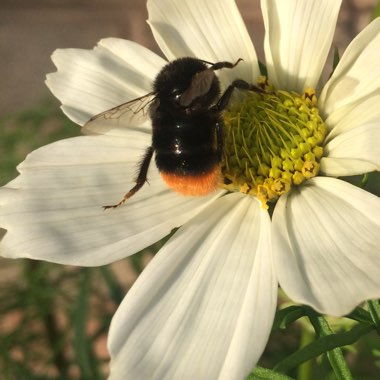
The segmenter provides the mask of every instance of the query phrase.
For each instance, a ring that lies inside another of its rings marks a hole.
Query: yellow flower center
[[[273,91],[267,87],[266,92],[262,94],[251,92],[247,92],[242,100],[233,104],[224,114],[225,134],[224,165],[222,169],[225,180],[224,188],[230,191],[238,191],[258,197],[266,209],[268,203],[277,200],[279,196],[288,192],[294,186],[298,186],[306,180],[316,176],[319,170],[319,161],[323,154],[323,143],[326,133],[326,127],[319,113],[315,91],[311,89],[306,90],[303,96],[297,93],[277,90]]]

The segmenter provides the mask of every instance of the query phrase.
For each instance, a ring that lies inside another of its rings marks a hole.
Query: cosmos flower
[[[122,207],[104,213],[101,206],[117,201],[132,185],[135,166],[151,139],[150,125],[114,125],[98,134],[59,141],[32,152],[18,168],[20,175],[0,190],[0,226],[7,231],[1,242],[1,254],[7,257],[26,257],[60,263],[89,266],[103,265],[133,254],[167,235],[173,228],[181,226],[146,268],[127,295],[113,318],[110,331],[111,379],[244,379],[258,360],[268,339],[275,311],[278,283],[295,302],[308,304],[320,312],[339,316],[349,312],[363,300],[380,297],[380,202],[378,197],[345,181],[344,177],[379,170],[380,78],[378,55],[380,48],[380,20],[375,20],[352,41],[331,77],[320,90],[319,81],[331,44],[341,1],[326,0],[315,2],[261,0],[266,32],[265,41],[266,65],[271,88],[267,95],[248,94],[241,102],[234,103],[226,114],[226,145],[224,173],[231,183],[206,197],[183,197],[166,188],[153,164],[148,172],[149,183]],[[110,38],[102,40],[93,50],[66,49],[56,51],[52,57],[58,71],[48,76],[47,85],[60,101],[67,116],[81,126],[98,113],[151,91],[152,82],[166,61],[143,47],[130,41]],[[184,56],[195,56],[211,62],[244,60],[232,70],[221,70],[218,74],[224,87],[235,78],[262,83],[255,51],[235,4],[229,0],[149,0],[149,25],[167,61]]]

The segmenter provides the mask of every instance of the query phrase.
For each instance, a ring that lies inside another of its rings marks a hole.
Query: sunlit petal
[[[143,272],[119,308],[112,322],[109,340],[109,347],[111,354],[111,379],[131,378],[157,380],[168,379],[228,380],[245,378],[263,351],[271,328],[275,308],[277,287],[272,268],[270,241],[270,218],[255,199],[238,194],[232,194],[221,198],[180,229],[163,248]]]
[[[341,3],[340,0],[333,1],[329,0],[312,1],[296,0],[262,0],[261,2],[266,32],[264,45],[269,78],[276,88],[296,91],[302,93],[306,87],[316,88],[330,48]]]
[[[341,180],[325,177],[318,177],[309,181],[301,188],[281,198],[276,206],[273,217],[273,244],[275,264],[280,284],[288,295],[295,301],[310,305],[320,312],[338,316],[346,314],[365,299],[380,298],[380,198]]]
[[[256,81],[259,74],[256,53],[243,21],[234,1],[230,0],[183,0],[179,1],[171,0],[148,0],[149,23],[155,39],[169,61],[179,57],[190,56],[213,62],[222,61],[236,62],[241,57],[244,61],[232,70],[223,70],[220,74],[223,81],[230,82],[237,78],[245,79],[250,82]]]
[[[335,137],[356,127],[369,123],[378,122],[380,125],[380,93],[379,93],[354,102],[348,106],[343,107],[332,113],[325,121],[327,126],[331,130],[326,139],[326,143],[330,141]]]
[[[202,198],[183,197],[175,194],[166,188],[153,164],[148,176],[149,183],[123,206],[117,209],[104,211],[101,206],[117,203],[133,185],[137,165],[150,139],[150,135],[131,131],[129,135],[130,139],[124,139],[101,136],[81,137],[61,141],[36,150],[18,168],[22,174],[1,190],[0,226],[8,230],[2,241],[2,254],[7,257],[26,257],[68,264],[91,266],[109,263],[139,251],[167,235],[173,228],[181,225],[217,197],[217,194]]]
[[[375,123],[365,124],[338,135],[325,146],[325,156],[321,160],[321,171],[328,176],[346,176],[360,174],[380,170],[380,121]]]
[[[327,117],[341,108],[349,106],[354,104],[361,99],[365,99],[369,96],[380,94],[380,68],[378,64],[378,53],[380,49],[380,18],[377,18],[362,31],[350,44],[342,56],[339,63],[332,76],[323,89],[320,98],[320,104]]]
[[[81,125],[88,121],[90,117],[127,101],[146,94],[151,91],[154,78],[166,62],[154,53],[134,42],[115,38],[108,38],[100,41],[97,47],[92,50],[78,49],[59,49],[54,52],[52,59],[58,71],[47,76],[46,84],[55,96],[61,101],[63,110],[69,118]]]

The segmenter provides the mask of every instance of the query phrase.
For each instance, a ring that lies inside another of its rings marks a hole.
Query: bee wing
[[[135,126],[141,124],[149,118],[149,111],[150,105],[156,101],[158,101],[153,92],[151,92],[143,96],[114,107],[94,116],[83,126],[82,131],[85,134],[103,134],[112,129],[119,128],[126,128]]]
[[[185,92],[181,95],[180,100],[180,104],[184,106],[189,106],[193,101],[195,99],[208,93],[213,82],[215,75],[213,69],[209,68],[195,74],[193,77],[190,85]]]

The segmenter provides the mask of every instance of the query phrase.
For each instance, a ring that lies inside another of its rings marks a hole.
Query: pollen
[[[323,155],[323,143],[326,133],[326,127],[319,113],[315,91],[311,89],[306,89],[304,94],[270,89],[270,84],[261,80],[259,86],[265,85],[266,93],[247,92],[242,99],[232,104],[224,114],[225,130],[225,138],[224,161],[222,169],[223,176],[227,179],[223,187],[230,191],[237,191],[258,197],[261,201],[264,208],[268,208],[269,202],[274,202],[282,195],[287,193],[294,187],[317,175],[320,167],[319,161]]]

